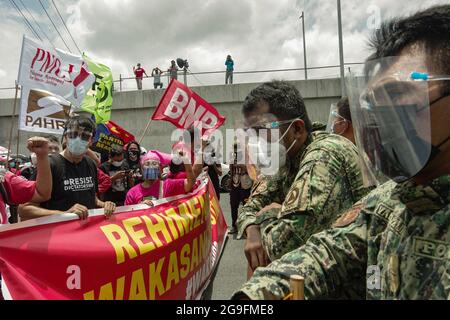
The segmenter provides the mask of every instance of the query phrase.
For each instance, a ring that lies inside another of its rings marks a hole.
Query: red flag
[[[111,134],[112,134],[123,141],[125,145],[126,144],[131,141],[135,140],[135,136],[128,132],[120,126],[113,122],[114,121],[109,120],[106,124],[106,126],[109,130]]]
[[[188,87],[177,80],[172,80],[165,92],[161,100],[152,117],[153,120],[162,120],[170,122],[179,128],[187,129],[194,125],[195,127],[202,126],[202,135],[208,134],[220,127],[225,121],[225,117],[219,114],[217,110],[211,105]]]

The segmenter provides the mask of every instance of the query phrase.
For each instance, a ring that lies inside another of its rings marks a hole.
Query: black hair
[[[111,144],[111,149],[109,153],[109,156],[112,157],[118,155],[123,154],[124,151],[123,146],[117,144],[113,144],[112,146]]]
[[[397,18],[382,23],[381,27],[375,31],[369,41],[369,48],[375,51],[367,60],[367,62],[380,58],[399,55],[402,50],[412,44],[423,44],[427,57],[427,65],[430,70],[439,74],[449,74],[450,70],[450,5],[441,5],[429,8],[407,17]],[[365,70],[366,77],[373,71],[370,67],[370,63],[366,63]],[[445,82],[445,91],[450,91],[450,82]]]
[[[78,126],[76,127],[81,127],[88,131],[92,133],[93,137],[95,136],[96,130],[96,125],[92,119],[83,116],[77,115],[71,117],[66,121],[65,125],[64,134],[67,132],[68,128]]]
[[[127,152],[125,154],[125,159],[126,157],[127,161],[131,161],[129,157],[129,152],[128,152],[131,145],[135,144],[138,148],[138,153],[136,162],[139,163],[140,161],[141,153],[141,149],[140,144],[136,141],[133,140],[126,144],[124,148]]]
[[[247,96],[243,104],[242,111],[244,115],[256,109],[263,101],[269,105],[269,112],[273,114],[279,119],[288,120],[298,118],[302,119],[305,123],[305,127],[308,132],[312,132],[312,125],[307,113],[303,98],[297,88],[285,81],[274,80],[274,81],[264,83],[251,91]]]
[[[45,135],[44,138],[45,138],[51,142],[56,143],[58,143],[59,145],[60,141],[59,138],[54,135]]]
[[[349,101],[348,97],[343,97],[338,101],[337,106],[337,111],[340,116],[347,120],[347,121],[352,122],[351,114],[349,105]]]
[[[176,174],[180,172],[185,172],[185,168],[183,163],[177,164],[174,163],[173,160],[172,160],[169,167],[170,171],[172,174]]]

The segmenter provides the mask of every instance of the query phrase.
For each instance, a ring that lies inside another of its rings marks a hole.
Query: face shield
[[[156,160],[152,159],[145,159],[142,163],[142,172],[144,180],[148,180],[152,181],[157,180],[160,178],[161,172],[160,162]]]
[[[351,73],[347,80],[349,93],[350,105],[356,142],[362,158],[365,163],[365,178],[373,181],[374,177],[379,183],[383,182],[383,175],[397,182],[403,182],[415,176],[425,167],[429,160],[432,152],[430,120],[429,81],[419,77],[416,75],[428,75],[426,68],[419,63],[395,57],[391,57],[366,63],[366,75],[359,78]]]
[[[347,127],[339,128],[336,127],[340,124],[344,124],[344,125],[349,121],[343,117],[338,113],[338,109],[337,104],[332,104],[330,108],[330,113],[326,129],[327,132],[339,135],[342,135],[345,131]]]

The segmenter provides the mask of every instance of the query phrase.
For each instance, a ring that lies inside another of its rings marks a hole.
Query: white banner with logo
[[[88,68],[81,56],[71,54],[61,50],[43,45],[24,37],[23,41],[18,81],[22,88],[19,124],[19,129],[25,131],[53,133],[62,134],[65,122],[72,108],[79,107],[87,92],[95,81],[95,76],[89,72]]]

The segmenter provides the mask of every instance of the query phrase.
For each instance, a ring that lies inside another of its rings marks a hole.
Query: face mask
[[[158,167],[144,167],[143,170],[143,178],[146,180],[155,180],[159,179],[160,173],[160,168]]]
[[[113,160],[112,165],[116,167],[121,167],[124,161],[125,160],[120,160],[122,161],[114,161]]]
[[[67,142],[67,147],[70,153],[76,156],[80,156],[86,153],[86,152],[88,148],[88,141],[83,140],[79,137],[72,139],[69,138]]]
[[[137,161],[139,153],[138,151],[130,151],[128,152],[129,158],[132,161]]]
[[[286,158],[287,154],[294,146],[297,141],[298,140],[294,140],[288,148],[285,147],[283,139],[291,128],[291,127],[295,120],[293,120],[282,136],[278,140],[274,142],[268,142],[258,138],[258,143],[255,144],[249,143],[249,149],[250,155],[256,156],[258,161],[254,160],[256,166],[260,169],[262,174],[267,175],[273,175],[277,173],[279,169],[286,164]]]
[[[337,132],[335,128],[337,126],[335,125],[342,122],[346,122],[346,120],[342,120],[338,121],[334,123],[333,124],[331,129],[331,133],[339,135],[342,135],[346,130],[346,128],[345,128],[342,130],[338,132]]]

